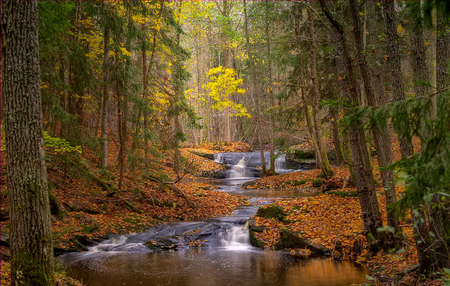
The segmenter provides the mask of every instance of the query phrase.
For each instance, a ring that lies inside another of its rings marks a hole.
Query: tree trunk
[[[364,222],[364,231],[367,236],[369,243],[369,247],[373,250],[379,250],[384,242],[384,238],[377,230],[382,224],[378,203],[375,191],[374,180],[370,163],[369,155],[367,151],[364,131],[360,120],[356,120],[350,127],[348,132],[349,136],[357,190],[362,212],[362,218]],[[328,19],[332,24],[332,32],[336,38],[334,47],[337,54],[336,57],[339,75],[340,89],[344,99],[350,102],[354,105],[358,105],[359,96],[356,87],[356,82],[352,65],[348,52],[349,50],[342,25],[327,8],[324,0],[320,0],[322,8]],[[351,111],[346,110],[346,114],[349,115]]]
[[[110,39],[110,29],[108,25],[105,26],[104,41],[104,47],[103,70],[103,95],[102,102],[101,125],[101,134],[100,138],[101,146],[101,167],[106,169],[108,160],[107,159],[108,152],[107,131],[107,109],[108,95],[109,73],[109,61]]]
[[[394,0],[384,0],[383,7],[386,28],[387,58],[388,69],[390,70],[392,91],[394,101],[400,101],[405,100],[406,96],[405,95],[403,79],[401,68],[401,63],[399,51],[399,46],[397,30],[398,22],[396,16]],[[399,136],[399,140],[402,157],[406,158],[413,155],[414,151],[410,136],[408,136],[410,128],[408,120],[404,120],[401,130],[405,130]],[[404,118],[408,117],[407,113],[403,114]]]
[[[247,1],[244,0],[244,29],[246,40],[246,47],[247,55],[249,59],[250,70],[251,76],[251,86],[250,90],[252,99],[255,100],[255,94],[254,92],[256,88],[256,76],[254,68],[254,64],[251,51],[249,38],[248,25],[247,5]],[[260,147],[261,165],[262,170],[261,171],[261,176],[264,176],[266,173],[265,159],[264,152],[264,148],[261,136],[261,117],[259,108],[259,104],[256,104],[256,112],[257,114],[256,119],[256,123],[258,131],[257,132],[258,142]]]
[[[224,141],[227,142],[231,142],[231,128],[230,109],[231,108],[227,107],[224,110],[223,118],[224,130]],[[223,65],[225,68],[229,68],[229,50],[227,40],[227,36],[225,32],[223,30],[222,34],[223,56]],[[230,17],[229,16],[228,1],[223,1],[223,9],[222,14],[224,18]],[[226,24],[226,25],[228,29],[229,24],[227,19]]]
[[[401,70],[401,65],[397,30],[398,22],[396,16],[394,0],[384,0],[383,4],[386,29],[388,67],[391,71],[391,82],[394,101],[401,101],[406,100],[403,81]],[[425,219],[426,219],[425,213],[421,210],[413,208],[411,209],[414,228],[413,227],[415,241],[417,246],[418,258],[421,270],[431,269],[427,267],[432,267],[429,259],[431,256],[427,253],[432,249],[430,244],[428,231]],[[409,120],[403,120],[403,126],[399,126],[399,129],[403,131],[399,135],[399,140],[402,157],[407,158],[413,155],[414,151],[411,139],[410,132]],[[407,113],[405,110],[404,114],[399,114],[400,117],[409,118]]]
[[[294,28],[294,32],[296,37],[297,43],[299,67],[299,72],[300,96],[302,100],[303,104],[303,108],[305,115],[308,131],[312,139],[317,162],[318,168],[322,168],[322,161],[320,157],[321,153],[318,146],[316,136],[313,125],[311,117],[309,111],[309,106],[307,98],[307,92],[304,72],[303,53],[301,37],[300,28],[300,23],[299,21],[301,16],[300,3],[298,3],[295,8]]]
[[[414,91],[416,97],[424,97],[431,93],[431,89],[428,85],[430,84],[430,69],[427,63],[427,48],[425,44],[422,20],[421,11],[421,1],[414,3],[415,8],[411,10],[412,18],[414,19],[411,25],[411,52],[410,56],[413,73]],[[426,142],[429,138],[430,132],[426,126],[422,123],[422,137],[421,144],[422,150],[425,149]],[[425,119],[427,120],[431,118],[431,108],[425,111]]]
[[[143,81],[143,99],[145,103],[147,100],[147,81],[148,83],[147,76],[147,52],[145,46],[145,37],[143,37],[142,48],[142,59]],[[143,131],[144,137],[144,157],[147,162],[149,160],[148,153],[148,140],[147,136],[148,122],[148,112],[146,111],[147,107],[146,105],[144,112],[143,111],[144,120],[143,125],[144,123],[144,133]],[[142,24],[142,30],[145,31],[145,26],[146,25]],[[141,121],[139,119],[139,117],[137,121]]]
[[[430,229],[435,235],[435,247],[434,247],[439,265],[439,268],[450,268],[450,228],[449,224],[450,214],[450,203],[441,199],[439,194],[434,194],[431,202],[431,206],[428,210],[431,218]],[[437,20],[436,55],[436,85],[438,92],[447,86],[449,77],[447,68],[448,66],[450,54],[450,33],[448,30],[449,25],[445,23],[442,15],[438,11]],[[445,105],[442,99],[442,93],[436,95],[436,101],[438,104],[438,116],[444,116],[444,111]]]
[[[5,103],[5,124],[7,167],[7,181],[10,219],[11,279],[11,285],[54,285],[54,265],[49,198],[48,192],[46,166],[43,136],[43,120],[41,106],[37,1],[8,1],[2,4],[2,25],[5,25],[7,43],[3,67],[3,87]]]
[[[333,107],[334,108],[330,108],[331,120],[331,127],[332,131],[333,143],[335,148],[336,164],[337,166],[341,166],[344,162],[344,157],[343,150],[340,138],[339,137],[339,123],[338,125],[337,121],[339,118],[338,113],[338,109]]]
[[[387,205],[397,202],[396,195],[392,169],[385,169],[392,164],[390,137],[388,130],[387,121],[379,123],[381,124],[372,126],[372,132],[377,152],[381,176],[384,184],[386,201]],[[358,61],[360,72],[363,79],[365,91],[369,106],[376,106],[377,102],[371,81],[369,70],[363,50],[362,33],[361,33],[356,2],[354,0],[350,0],[351,15],[353,22],[353,30],[355,38],[356,53],[356,57]],[[395,230],[395,234],[401,233],[395,211],[387,212],[388,225],[392,226]]]
[[[269,30],[269,0],[265,0],[265,29],[267,48],[268,65],[268,69],[269,87],[268,86],[270,102],[271,107],[275,106],[274,101],[273,91],[272,84],[273,86],[272,71],[271,48],[271,42]],[[273,113],[269,114],[270,127],[269,125],[270,132],[269,130],[270,137],[269,135],[270,141],[270,170],[272,174],[275,173],[275,163],[274,140],[274,123],[275,119]]]
[[[320,93],[318,77],[317,68],[317,45],[315,36],[315,32],[314,21],[312,12],[308,9],[308,15],[309,31],[311,39],[311,75],[313,86],[313,100],[312,109],[315,137],[317,141],[318,150],[320,154],[321,166],[322,171],[325,179],[329,178],[333,175],[333,171],[329,162],[328,157],[326,152],[326,148],[322,132],[322,128],[321,124],[320,115],[319,103],[320,99]]]

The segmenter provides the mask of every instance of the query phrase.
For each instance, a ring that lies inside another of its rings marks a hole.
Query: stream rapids
[[[227,179],[210,181],[221,191],[249,197],[250,205],[238,209],[230,216],[194,222],[179,222],[156,225],[145,232],[114,236],[89,248],[88,252],[66,254],[59,258],[69,276],[76,278],[89,286],[150,285],[190,285],[194,286],[225,285],[295,285],[318,286],[360,284],[366,282],[367,270],[349,261],[337,262],[327,258],[313,258],[307,259],[293,256],[287,251],[264,250],[254,247],[250,244],[248,231],[245,226],[248,219],[255,214],[258,208],[280,198],[296,197],[300,194],[290,191],[276,191],[244,190],[240,188],[243,183],[255,179],[254,170],[261,162],[258,151],[251,153],[222,153],[215,156],[216,161],[227,165]],[[295,170],[286,169],[283,155],[276,160],[276,172],[287,173]]]

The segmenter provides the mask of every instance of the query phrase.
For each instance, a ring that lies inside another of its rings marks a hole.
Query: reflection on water
[[[330,259],[323,258],[313,259],[303,259],[291,256],[288,252],[261,250],[250,246],[248,231],[242,229],[247,220],[256,213],[258,206],[265,205],[276,199],[315,195],[295,190],[242,190],[241,184],[254,179],[248,171],[249,164],[258,165],[257,156],[253,154],[224,154],[218,159],[228,164],[236,164],[235,168],[230,169],[235,175],[223,180],[207,180],[208,184],[216,186],[218,191],[247,196],[252,205],[237,209],[232,216],[217,218],[201,222],[181,222],[156,226],[143,233],[117,236],[90,248],[90,252],[65,255],[61,258],[69,275],[82,281],[88,286],[155,285],[217,286],[224,285],[294,285],[317,286],[360,284],[365,282],[366,270],[348,262],[337,263]],[[152,252],[142,244],[150,240],[162,239],[171,238],[171,243],[184,244],[185,248],[177,251]],[[186,233],[193,233],[199,236],[194,239],[207,239],[201,244],[207,247],[189,249],[184,238]],[[277,163],[279,168],[284,168],[281,158]]]
[[[306,285],[310,286],[346,285],[365,282],[366,271],[350,262],[335,263],[330,259],[309,259],[305,260],[294,257],[287,253],[258,250],[235,251],[207,248],[200,248],[181,251],[169,251],[157,253],[105,253],[93,255],[87,254],[78,254],[66,256],[67,266],[67,271],[70,276],[80,279],[87,285],[109,286],[124,285],[190,285],[194,286],[213,285]]]

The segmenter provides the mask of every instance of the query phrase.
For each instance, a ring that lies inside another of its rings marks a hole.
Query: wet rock
[[[281,221],[283,221],[286,216],[287,215],[283,213],[283,208],[279,207],[281,206],[270,205],[266,207],[260,207],[257,212],[256,215],[267,219],[272,218]]]
[[[242,188],[252,187],[256,185],[257,183],[257,181],[255,180],[251,181],[249,181],[244,183],[243,185],[242,183]]]
[[[9,247],[10,243],[9,236],[9,234],[1,234],[0,237],[0,244],[1,246],[5,246]]]
[[[179,240],[177,236],[172,236],[170,237],[165,237],[159,238],[155,241],[149,241],[145,244],[151,249],[158,250],[164,250],[177,249],[179,246]]]
[[[280,249],[291,248],[293,249],[298,248],[308,248],[311,252],[311,256],[317,256],[326,255],[330,253],[329,249],[310,243],[308,240],[302,237],[297,233],[292,232],[288,229],[284,228],[281,228],[280,231],[281,238],[277,244],[276,247]]]
[[[216,179],[225,179],[226,177],[225,170],[221,170],[217,171],[213,170],[207,170],[209,171],[204,171],[199,175],[200,177]]]
[[[262,241],[257,239],[255,235],[255,232],[251,229],[249,229],[249,233],[250,243],[251,245],[256,247],[263,248],[265,247],[266,243]]]

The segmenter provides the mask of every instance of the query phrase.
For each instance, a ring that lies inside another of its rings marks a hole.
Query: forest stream
[[[258,152],[251,153],[228,153],[216,154],[215,161],[228,165],[225,179],[209,181],[217,190],[249,197],[250,205],[237,210],[230,216],[195,222],[179,222],[157,225],[145,232],[114,236],[90,248],[88,252],[67,254],[60,258],[68,274],[88,285],[110,286],[121,285],[295,285],[321,286],[319,285],[344,285],[365,283],[368,272],[365,268],[349,261],[336,262],[329,258],[307,258],[294,256],[287,251],[262,250],[251,245],[246,227],[247,220],[256,213],[259,206],[267,204],[277,199],[311,195],[297,193],[293,191],[249,190],[240,189],[243,183],[254,180],[255,168],[260,162]],[[276,162],[276,172],[285,173],[295,171],[285,168],[284,156],[280,156]]]

